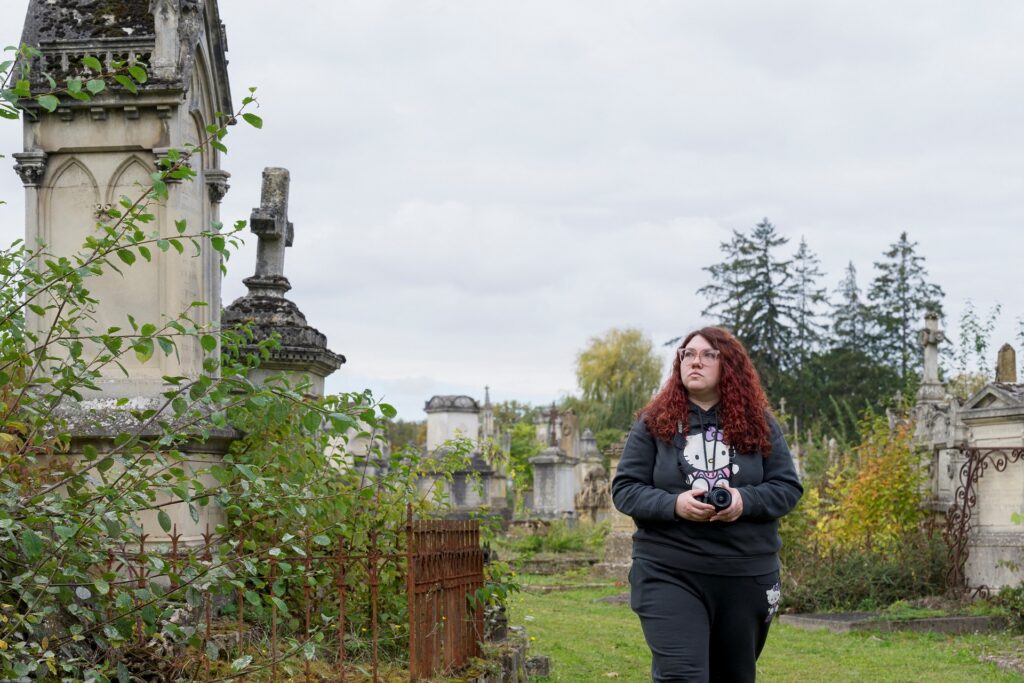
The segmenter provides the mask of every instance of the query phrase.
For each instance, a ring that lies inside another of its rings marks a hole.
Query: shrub
[[[298,641],[300,606],[308,593],[333,591],[327,569],[302,559],[343,545],[355,556],[374,544],[384,555],[395,553],[409,501],[422,513],[431,509],[432,497],[418,494],[417,481],[428,468],[424,458],[404,452],[387,456],[373,435],[396,411],[364,391],[310,399],[307,385],[291,386],[282,379],[256,385],[247,378],[278,342],[260,342],[254,355],[238,353],[252,341],[246,330],[220,333],[196,323],[191,311],[164,311],[159,320],[147,322],[128,316],[121,327],[92,331],[99,303],[89,289],[95,277],[149,260],[157,249],[173,259],[187,250],[216,249],[225,259],[245,223],[194,230],[179,220],[174,238],[146,231],[168,197],[167,180],[192,181],[191,150],[171,150],[150,185],[105,212],[77,254],[49,254],[45,245],[0,248],[0,468],[0,679],[128,680],[132,674],[152,673],[150,660],[133,662],[130,653],[145,650],[182,672],[183,661],[217,660],[226,654],[196,625],[200,606],[225,606],[221,614],[230,614],[241,594],[248,619],[259,620],[275,609],[286,647],[310,656],[337,634],[337,614],[328,607],[314,616],[307,641]],[[117,433],[71,456],[72,430],[62,417],[62,407],[98,389],[105,372],[131,353],[141,362],[177,353],[182,344],[206,351],[198,376],[165,376],[162,394],[150,403],[111,399],[109,413],[117,416]],[[197,523],[202,506],[221,505],[226,518],[201,553],[166,553],[167,548],[142,543],[141,515],[153,515],[166,534],[173,532],[167,505],[183,506]],[[17,118],[20,103],[31,100],[51,112],[59,101],[54,92],[32,93],[27,69],[37,50],[20,50],[15,90],[0,92],[0,118]],[[380,572],[381,619],[404,620],[404,584],[394,564]],[[146,79],[143,67],[114,62],[109,69],[90,56],[83,61],[98,82]],[[434,476],[468,467],[467,444],[454,444],[428,463]],[[224,457],[200,460],[190,453],[218,430],[223,434],[242,433]],[[359,606],[366,603],[367,581],[353,571],[350,631],[360,629]],[[363,437],[371,444],[364,458],[352,458],[344,448],[350,437]],[[209,127],[210,143],[223,150],[229,115]],[[243,109],[256,103],[251,89],[235,116],[258,127],[259,118]],[[233,675],[266,664],[249,656],[232,663]],[[489,602],[508,594],[507,580],[502,584],[485,596]],[[5,81],[10,62],[0,66],[0,81]],[[368,477],[363,466],[372,463],[376,472]],[[34,315],[41,330],[25,322]]]
[[[784,554],[783,588],[782,593],[784,609],[791,612],[803,612],[881,609],[897,601],[939,594],[943,591],[948,552],[939,535],[921,531],[908,534],[894,551],[886,552],[857,548],[834,549],[825,553],[791,551]]]
[[[913,425],[905,420],[891,428],[886,417],[867,415],[861,423],[862,441],[842,463],[829,470],[820,482],[805,482],[806,491],[798,507],[781,522],[784,606],[791,611],[848,610],[879,609],[893,602],[942,593],[949,554],[938,533],[925,528],[925,472],[921,455],[912,443]]]
[[[578,552],[598,552],[602,549],[611,525],[606,522],[594,525],[580,524],[570,525],[563,521],[558,520],[552,522],[542,531],[530,535],[512,539],[508,543],[508,547],[515,552],[523,554],[550,553],[556,554]]]

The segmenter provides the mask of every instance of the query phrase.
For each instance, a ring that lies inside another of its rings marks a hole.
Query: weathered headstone
[[[966,542],[962,549],[955,544],[957,554],[966,551],[963,580],[967,586],[994,589],[1020,584],[1022,576],[1019,568],[1024,566],[1024,529],[1012,522],[1012,515],[1024,509],[1024,463],[1011,455],[1024,449],[1024,385],[998,380],[1003,377],[1012,377],[1005,366],[995,382],[989,383],[963,402],[946,393],[937,373],[938,346],[945,339],[934,317],[928,317],[920,338],[924,348],[925,370],[914,411],[916,441],[930,451],[931,499],[929,507],[935,513],[945,515],[955,509],[953,529],[947,535],[949,540]],[[976,449],[973,469],[969,471],[963,449]],[[1001,364],[1010,360],[1001,348]],[[969,496],[964,488],[967,484],[973,488]]]

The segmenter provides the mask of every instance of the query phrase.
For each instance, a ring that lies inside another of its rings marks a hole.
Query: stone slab
[[[888,632],[899,631],[932,632],[951,634],[960,634],[998,631],[1007,628],[1008,622],[1004,617],[984,616],[954,616],[932,617],[898,620],[879,620],[881,612],[853,612],[849,613],[795,614],[782,615],[779,619],[780,623],[806,629],[826,629],[836,633],[846,633],[854,631],[875,631]]]

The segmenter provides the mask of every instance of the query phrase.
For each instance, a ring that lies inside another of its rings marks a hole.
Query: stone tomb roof
[[[83,65],[85,56],[95,57],[108,66],[115,60],[145,64],[149,74],[147,82],[138,86],[140,96],[161,94],[167,91],[188,90],[191,86],[192,73],[202,55],[208,77],[212,82],[213,110],[227,112],[233,109],[227,69],[225,30],[220,18],[217,0],[30,0],[21,39],[22,44],[39,47],[42,55],[33,60],[32,78],[42,84],[44,71],[61,80],[73,77],[92,77],[92,72]],[[112,84],[108,91],[87,104],[65,97],[63,106],[72,108],[109,106],[112,98],[124,89]]]
[[[461,395],[434,395],[426,404],[424,409],[426,413],[443,412],[455,412],[480,413],[480,407],[477,401],[469,396]]]
[[[150,0],[32,0],[29,5],[21,41],[29,45],[38,45],[59,41],[89,41],[97,39],[155,37],[154,16],[149,12]]]

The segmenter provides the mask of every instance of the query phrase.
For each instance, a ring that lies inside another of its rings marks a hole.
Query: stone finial
[[[180,43],[178,35],[180,9],[178,0],[150,0],[149,11],[153,16],[154,22],[155,46],[151,61],[151,70],[154,77],[166,80],[173,78],[177,70],[180,51]]]
[[[597,445],[596,438],[589,428],[584,430],[580,440],[580,451],[581,459],[586,462],[600,462],[601,456]]]
[[[996,369],[996,382],[1013,383],[1017,382],[1016,354],[1014,349],[1010,344],[1006,343],[998,350]]]
[[[917,395],[918,401],[935,401],[942,400],[945,392],[939,380],[938,368],[939,346],[946,339],[943,331],[938,328],[938,316],[930,311],[925,317],[925,327],[918,332],[918,341],[924,350],[923,376]]]
[[[250,229],[258,236],[256,274],[243,281],[250,290],[268,296],[281,296],[292,287],[284,275],[285,248],[292,246],[294,234],[293,224],[288,220],[288,202],[290,179],[289,170],[282,168],[264,168],[263,175],[260,207],[253,209],[250,219]]]
[[[557,428],[556,426],[559,415],[558,411],[554,402],[552,402],[551,408],[548,414],[549,420],[549,447],[557,448],[558,444],[557,433]]]

